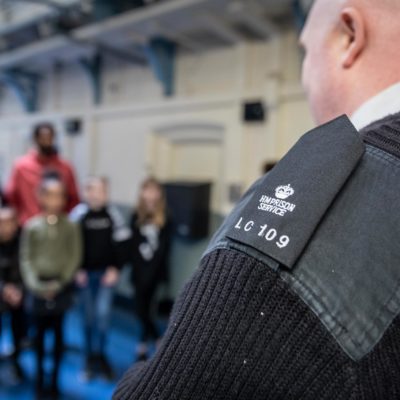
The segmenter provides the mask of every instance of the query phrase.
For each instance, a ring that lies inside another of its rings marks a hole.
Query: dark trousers
[[[63,342],[63,326],[64,313],[60,314],[44,315],[39,315],[35,317],[36,333],[35,347],[37,366],[37,380],[36,382],[38,390],[42,390],[44,386],[44,378],[45,340],[46,332],[52,332],[54,336],[54,344],[53,351],[51,352],[53,360],[53,367],[51,375],[51,385],[53,389],[57,389],[59,371],[63,350],[64,343]]]
[[[19,307],[20,308],[11,308],[4,312],[8,313],[10,317],[12,338],[13,338],[14,350],[12,357],[14,362],[17,362],[19,355],[21,351],[21,342],[23,338],[26,331],[26,317],[23,308]],[[1,317],[0,320],[0,330],[2,330],[1,327]]]
[[[156,327],[152,314],[152,308],[157,287],[156,285],[146,286],[148,287],[142,287],[138,285],[135,288],[136,312],[142,326],[142,330],[141,341],[144,342],[151,340],[157,340],[160,336]]]
[[[18,308],[14,308],[10,310],[11,323],[11,327],[14,345],[14,349],[13,358],[15,362],[17,361],[21,351],[21,342],[26,332],[26,316],[24,311],[22,307]]]

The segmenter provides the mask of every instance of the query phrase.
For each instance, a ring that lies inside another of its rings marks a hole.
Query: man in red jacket
[[[17,160],[12,171],[8,184],[5,189],[5,196],[7,200],[18,212],[20,223],[23,224],[30,218],[40,212],[36,191],[39,183],[44,175],[49,173],[59,175],[64,182],[67,189],[68,199],[66,207],[66,211],[70,211],[73,207],[79,203],[78,191],[73,170],[69,163],[61,158],[57,153],[55,145],[55,138],[56,134],[54,128],[51,124],[39,124],[34,128],[33,137],[35,148],[31,150],[24,156]]]

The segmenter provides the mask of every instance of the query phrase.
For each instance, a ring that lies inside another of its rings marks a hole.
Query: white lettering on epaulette
[[[278,186],[275,191],[275,197],[264,195],[263,194],[259,200],[259,204],[258,209],[262,211],[268,212],[282,217],[288,212],[292,212],[296,209],[296,205],[289,202],[285,201],[286,199],[294,194],[294,190],[290,184],[285,186]]]
[[[290,242],[289,236],[285,235],[280,235],[275,228],[270,228],[267,224],[261,225],[260,224],[258,233],[253,229],[255,226],[255,222],[251,220],[245,222],[242,216],[235,225],[235,229],[243,231],[248,234],[255,233],[260,237],[264,237],[265,241],[271,242],[277,239],[275,243],[277,247],[281,249],[286,247]]]

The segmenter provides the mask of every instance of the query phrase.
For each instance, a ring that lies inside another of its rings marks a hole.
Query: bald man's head
[[[311,10],[306,24],[301,36],[300,42],[306,53],[303,65],[303,82],[314,118],[318,123],[322,123],[344,113],[351,115],[361,104],[380,91],[400,80],[400,50],[395,39],[400,33],[400,0],[316,0]]]

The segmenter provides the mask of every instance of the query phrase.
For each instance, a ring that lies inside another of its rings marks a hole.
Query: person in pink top
[[[67,190],[67,199],[65,212],[68,212],[79,203],[79,196],[75,177],[72,166],[58,155],[55,145],[56,132],[52,124],[42,123],[34,127],[33,136],[35,147],[16,161],[4,193],[6,199],[9,204],[17,210],[19,216],[19,220],[22,225],[29,219],[40,212],[37,196],[37,189],[40,182],[45,175],[51,174],[59,177],[63,182]]]

